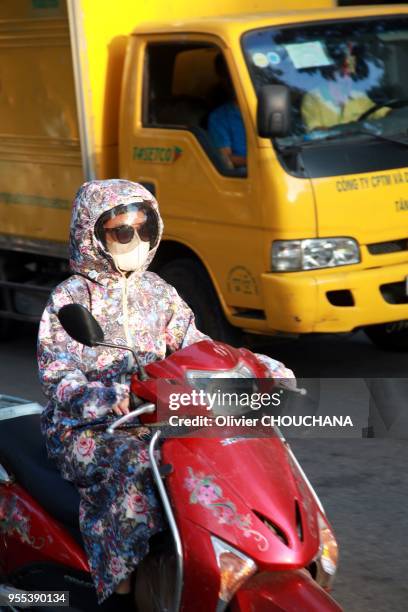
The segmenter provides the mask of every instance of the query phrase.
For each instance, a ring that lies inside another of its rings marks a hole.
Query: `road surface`
[[[353,612],[374,611],[378,612],[401,611],[408,610],[408,585],[407,581],[408,555],[408,440],[392,439],[361,439],[359,435],[352,438],[333,439],[309,437],[291,440],[292,447],[318,493],[334,527],[340,544],[340,566],[334,594],[346,611]],[[356,377],[406,377],[408,370],[408,354],[383,353],[372,346],[362,333],[354,335],[315,337],[306,337],[300,340],[276,340],[268,346],[257,346],[257,352],[267,352],[293,369],[299,377],[351,378]],[[37,379],[35,357],[35,329],[22,325],[14,339],[6,343],[0,343],[0,392],[18,395],[42,402],[43,398]],[[361,406],[353,405],[353,413],[363,424],[367,415],[366,401]],[[401,398],[402,405],[407,402],[407,398]]]

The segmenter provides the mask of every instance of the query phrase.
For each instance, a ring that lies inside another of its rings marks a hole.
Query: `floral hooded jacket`
[[[60,308],[67,303],[79,303],[87,306],[100,323],[106,338],[115,343],[129,345],[137,349],[141,362],[145,364],[165,357],[167,349],[171,352],[208,337],[196,329],[193,313],[174,288],[153,272],[146,271],[156,252],[163,232],[163,223],[159,214],[159,240],[150,253],[143,269],[126,276],[117,270],[111,257],[95,236],[94,226],[101,214],[120,204],[127,204],[142,196],[159,213],[157,200],[143,186],[129,181],[116,179],[86,182],[78,192],[73,205],[70,238],[70,268],[74,274],[54,290],[42,317],[38,340],[38,360],[40,380],[49,402],[43,417],[43,425],[48,437],[57,432],[62,434],[71,428],[93,423],[96,419],[112,415],[112,407],[122,401],[129,393],[129,386],[119,381],[129,370],[129,357],[124,351],[101,347],[90,348],[73,341],[63,329],[56,315]],[[281,363],[263,355],[257,355],[269,368],[272,376],[282,378],[294,376]]]
[[[85,305],[99,322],[109,342],[129,345],[136,349],[142,364],[165,358],[166,350],[172,352],[208,337],[196,329],[193,313],[174,288],[147,268],[154,256],[160,240],[150,251],[143,270],[133,272],[126,276],[117,269],[110,255],[96,237],[94,227],[101,214],[118,205],[131,203],[141,197],[155,209],[159,216],[159,239],[164,229],[156,199],[141,185],[125,180],[88,181],[79,190],[73,204],[70,238],[70,265],[73,275],[59,285],[52,293],[41,320],[38,341],[38,359],[40,382],[49,401],[41,417],[42,432],[46,437],[48,455],[55,459],[64,477],[75,482],[81,495],[80,526],[99,600],[103,600],[113,592],[115,585],[127,575],[148,550],[148,537],[163,526],[153,486],[147,475],[146,443],[124,433],[111,437],[106,432],[106,423],[118,417],[111,410],[129,395],[129,385],[126,379],[132,364],[126,351],[103,347],[86,347],[70,338],[60,324],[57,315],[64,304],[77,303]],[[257,356],[268,367],[272,376],[281,378],[294,376],[282,364],[264,355]]]

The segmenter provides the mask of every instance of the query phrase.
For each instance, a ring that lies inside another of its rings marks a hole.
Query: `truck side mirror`
[[[58,313],[58,318],[65,331],[76,341],[90,347],[96,346],[104,342],[104,334],[99,324],[90,312],[83,306],[79,304],[69,304],[62,307]]]
[[[283,85],[268,85],[262,87],[258,94],[257,123],[258,134],[262,137],[268,138],[286,136],[290,129],[291,111],[290,93],[289,88]]]

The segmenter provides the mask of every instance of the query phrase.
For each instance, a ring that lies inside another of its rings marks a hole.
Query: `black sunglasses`
[[[141,228],[137,229],[130,225],[123,225],[113,228],[104,228],[104,232],[110,234],[117,243],[126,244],[132,241],[136,233],[142,241],[146,242],[150,241],[151,236],[147,230],[146,224],[145,222]]]
[[[108,232],[116,242],[123,244],[127,244],[132,241],[136,233],[143,242],[150,242],[150,249],[156,245],[158,238],[158,233],[159,227],[157,214],[151,206],[144,203],[133,203],[129,205],[124,205],[101,215],[96,225],[96,233],[106,247],[106,235]],[[119,214],[132,211],[133,210],[145,213],[145,220],[137,229],[131,225],[126,224],[112,228],[106,228],[102,225],[114,216]]]

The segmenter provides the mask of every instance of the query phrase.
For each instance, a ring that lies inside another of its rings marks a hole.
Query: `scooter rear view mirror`
[[[79,304],[69,304],[62,307],[58,313],[58,318],[62,326],[71,338],[80,343],[90,347],[96,346],[104,342],[104,334],[102,329],[99,324],[90,312],[83,306]]]

